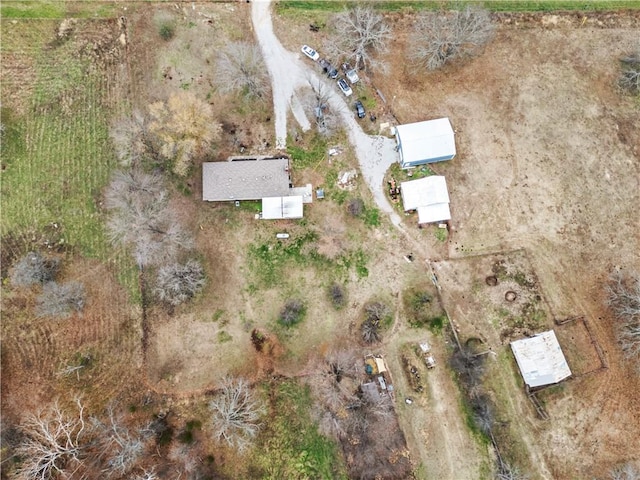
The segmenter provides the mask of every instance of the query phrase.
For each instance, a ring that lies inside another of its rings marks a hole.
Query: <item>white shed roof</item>
[[[405,211],[413,210],[430,205],[443,204],[448,204],[450,201],[446,181],[444,176],[438,176],[434,175],[411,181],[401,183],[401,192]]]
[[[262,199],[262,219],[294,219],[303,218],[303,196],[286,196],[284,197],[270,197]]]
[[[448,203],[440,203],[432,205],[420,206],[417,208],[418,218],[418,223],[421,224],[443,222],[451,219],[451,215]]]
[[[570,376],[571,372],[553,330],[540,333],[532,337],[515,341],[510,344],[525,383],[531,388],[554,384]]]
[[[452,158],[456,153],[454,132],[448,117],[438,119],[396,126],[396,132],[401,148],[402,162],[406,164],[431,159]]]

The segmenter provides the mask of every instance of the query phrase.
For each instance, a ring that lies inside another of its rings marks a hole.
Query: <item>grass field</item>
[[[312,404],[309,388],[289,380],[278,384],[270,384],[270,420],[260,438],[253,460],[256,466],[261,472],[261,478],[276,479],[289,479],[324,478],[342,479],[346,477],[337,445],[319,433],[316,425],[311,418],[310,411]]]
[[[135,291],[136,273],[131,262],[124,253],[113,249],[106,237],[99,205],[102,189],[116,165],[108,134],[109,113],[103,106],[104,95],[108,92],[103,83],[104,75],[92,66],[89,60],[77,53],[77,48],[72,41],[54,47],[50,45],[55,29],[55,22],[47,20],[31,21],[25,29],[12,28],[3,37],[3,51],[23,59],[25,64],[33,65],[33,81],[23,99],[25,105],[21,114],[4,107],[2,118],[6,133],[1,154],[2,164],[2,205],[1,234],[23,238],[55,228],[55,242],[84,256],[117,263],[119,275],[130,291]],[[20,92],[20,85],[10,84],[3,92]],[[3,99],[3,106],[11,103]],[[25,249],[35,247],[25,244]]]
[[[640,9],[640,0],[595,0],[591,1],[583,0],[505,0],[483,1],[465,0],[457,2],[449,2],[455,5],[465,4],[482,5],[489,10],[498,12],[517,11],[521,12],[534,11],[555,11],[568,10],[599,11],[625,9]],[[350,1],[292,0],[283,0],[277,3],[277,12],[281,14],[294,14],[298,10],[335,12],[350,7],[359,2]],[[437,10],[443,8],[447,2],[435,0],[419,1],[409,1],[405,0],[393,1],[381,1],[371,2],[377,9],[391,11],[410,9],[421,10]]]
[[[114,17],[118,6],[116,2],[85,1],[75,2],[67,2],[56,0],[18,1],[6,0],[0,6],[0,12],[3,18],[59,19],[68,17],[79,18],[83,18]]]

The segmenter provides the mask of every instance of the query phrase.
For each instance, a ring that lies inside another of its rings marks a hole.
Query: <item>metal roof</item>
[[[284,197],[270,197],[262,199],[262,219],[294,219],[303,218],[303,196],[286,196]]]
[[[415,180],[400,183],[404,211],[418,210],[418,224],[431,223],[450,220],[451,216],[449,206],[450,201],[446,181],[444,176],[436,176],[434,175]]]
[[[570,376],[571,372],[554,332],[554,330],[540,333],[532,337],[515,341],[510,344],[525,383],[531,388],[554,384]]]
[[[398,141],[401,160],[401,164],[411,164],[417,162],[423,162],[445,160],[453,158],[456,152],[454,132],[448,117],[438,119],[396,126],[396,136]]]
[[[257,200],[267,197],[289,196],[290,179],[289,172],[289,160],[285,158],[265,158],[263,159],[248,159],[220,162],[209,162],[203,163],[203,171],[202,175],[203,181],[203,200],[211,201]]]

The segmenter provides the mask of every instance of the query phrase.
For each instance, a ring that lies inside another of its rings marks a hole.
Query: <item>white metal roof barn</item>
[[[403,169],[423,164],[432,163],[453,159],[456,154],[454,131],[448,118],[442,118],[433,120],[395,126],[395,133],[399,155],[400,164]]]
[[[554,330],[540,333],[532,337],[511,342],[511,347],[526,385],[530,388],[535,388],[555,384],[571,376],[571,372],[557,339]]]
[[[439,222],[443,222],[451,219],[449,204],[450,202],[446,181],[444,176],[429,176],[424,178],[400,183],[404,211],[409,211],[416,210],[418,214],[418,223],[423,224]]]

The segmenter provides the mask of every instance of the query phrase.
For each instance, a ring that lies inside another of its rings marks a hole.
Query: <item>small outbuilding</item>
[[[424,224],[442,222],[452,219],[449,206],[450,202],[446,181],[444,176],[434,176],[436,175],[401,183],[400,187],[403,203],[404,212],[417,211],[418,215],[418,224]]]
[[[442,118],[433,120],[395,126],[395,134],[399,156],[399,163],[403,169],[414,167],[419,165],[449,160],[453,159],[456,154],[454,131],[448,118]]]
[[[515,341],[510,344],[519,368],[526,385],[531,389],[555,384],[571,376],[571,372],[557,339],[554,331],[550,330],[531,337]]]

